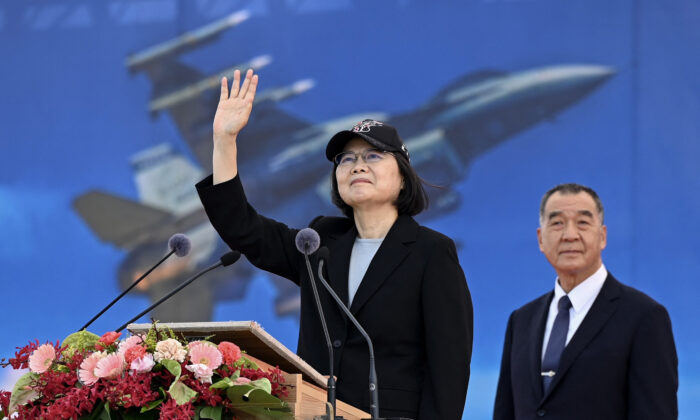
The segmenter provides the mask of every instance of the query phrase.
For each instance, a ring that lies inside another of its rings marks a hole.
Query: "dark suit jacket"
[[[468,386],[473,329],[473,316],[471,300],[464,275],[459,263],[453,241],[441,234],[419,225],[409,216],[400,216],[388,233],[372,261],[354,298],[350,309],[373,340],[378,378],[380,415],[385,416],[402,416],[417,419],[455,420],[461,418]],[[329,365],[327,347],[314,300],[303,255],[297,251],[294,240],[298,231],[283,224],[259,215],[247,202],[239,178],[213,186],[210,176],[196,186],[212,224],[230,247],[240,251],[256,266],[296,282],[301,288],[301,310],[299,339],[297,353],[318,371],[327,375]],[[338,398],[364,410],[369,410],[368,350],[366,342],[322,287],[319,291],[334,347],[334,360]],[[338,295],[348,302],[348,273],[351,250],[357,234],[353,221],[347,218],[320,217],[310,224],[320,235],[322,244],[330,249],[329,281]],[[312,257],[312,267],[317,268],[317,261]]]
[[[611,420],[615,419],[654,420],[676,419],[678,415],[676,394],[678,385],[677,358],[669,316],[664,307],[643,293],[622,284],[609,274],[600,292],[586,316],[562,354],[559,368],[547,393],[543,393],[540,371],[544,329],[553,292],[544,295],[513,312],[508,321],[493,419],[530,419],[541,418],[569,420]]]

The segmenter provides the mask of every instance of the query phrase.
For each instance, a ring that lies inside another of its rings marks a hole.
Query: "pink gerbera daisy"
[[[117,354],[111,354],[98,361],[97,365],[94,371],[95,375],[100,378],[113,378],[117,376],[123,372],[125,363],[123,358]]]
[[[213,370],[219,367],[222,362],[222,354],[216,347],[205,343],[198,343],[190,347],[190,359],[193,364],[199,364],[206,365],[209,369]]]
[[[80,366],[79,373],[79,377],[81,382],[86,385],[91,385],[97,382],[99,378],[95,374],[95,369],[98,363],[101,359],[105,357],[102,353],[98,352],[94,352],[88,357],[83,360]]]
[[[32,372],[37,373],[42,373],[46,371],[51,365],[56,358],[56,352],[54,346],[50,344],[44,344],[36,349],[29,357],[29,367]]]

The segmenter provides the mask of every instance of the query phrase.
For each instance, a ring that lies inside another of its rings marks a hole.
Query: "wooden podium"
[[[160,326],[168,327],[191,341],[213,336],[209,340],[215,343],[226,341],[234,343],[246,352],[246,356],[265,370],[277,366],[284,372],[285,384],[289,390],[289,396],[282,399],[289,405],[295,419],[311,420],[316,416],[325,414],[326,392],[327,379],[268,333],[255,321],[230,321],[226,322],[160,323]],[[336,403],[336,415],[341,416],[348,420],[358,420],[371,418],[369,414],[339,400]],[[151,328],[152,324],[128,324],[127,329],[133,334],[145,334]]]

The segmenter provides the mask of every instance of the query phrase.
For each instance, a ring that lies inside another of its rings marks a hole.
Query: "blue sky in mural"
[[[194,163],[195,156],[168,114],[149,115],[152,83],[143,73],[130,74],[125,65],[126,56],[245,8],[251,16],[237,27],[224,31],[220,38],[180,57],[181,61],[207,75],[257,56],[269,55],[273,61],[260,70],[261,86],[283,86],[309,77],[315,87],[276,105],[280,110],[312,125],[366,111],[396,114],[418,110],[445,86],[464,75],[487,70],[514,73],[555,65],[598,65],[615,69],[615,76],[563,111],[471,158],[459,180],[450,186],[461,197],[460,207],[425,222],[454,238],[474,298],[475,334],[472,374],[465,418],[490,417],[505,326],[509,312],[552,287],[555,275],[536,246],[537,209],[542,192],[560,182],[575,181],[596,187],[605,204],[609,243],[603,257],[607,267],[619,279],[646,292],[670,309],[679,354],[681,419],[688,419],[700,410],[700,367],[697,300],[700,265],[700,170],[696,162],[700,156],[700,80],[697,56],[691,53],[700,42],[700,7],[695,2],[514,0],[426,1],[295,1],[149,0],[97,2],[75,1],[17,1],[0,4],[0,78],[4,83],[0,114],[0,272],[4,321],[0,333],[0,357],[6,357],[30,339],[58,340],[79,327],[119,292],[116,273],[127,253],[98,239],[72,208],[74,198],[94,188],[135,200],[139,197],[129,160],[140,151],[166,142]],[[292,317],[275,317],[276,286],[268,276],[254,273],[243,299],[216,303],[214,320],[256,320],[288,347],[296,349],[297,323]],[[144,295],[127,297],[91,327],[95,332],[114,329],[150,304]],[[311,220],[319,208],[279,205],[271,215],[284,220]],[[294,141],[291,135],[274,146],[283,149]],[[0,385],[9,384],[8,372],[0,371]]]

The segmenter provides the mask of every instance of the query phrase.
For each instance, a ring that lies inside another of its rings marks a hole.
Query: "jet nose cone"
[[[549,68],[542,72],[541,76],[549,83],[563,85],[568,85],[569,87],[592,88],[599,85],[615,75],[615,70],[611,67],[599,65],[568,65]]]

